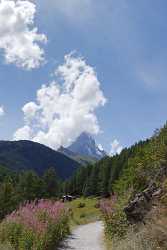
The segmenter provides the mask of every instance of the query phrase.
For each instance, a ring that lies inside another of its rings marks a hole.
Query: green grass
[[[101,213],[99,208],[96,208],[97,203],[98,205],[98,200],[95,198],[80,198],[78,199],[77,199],[68,204],[71,210],[71,216],[70,223],[72,227],[78,225],[88,224],[89,223],[94,222],[100,219]],[[82,203],[86,205],[85,206],[81,208],[78,206]]]

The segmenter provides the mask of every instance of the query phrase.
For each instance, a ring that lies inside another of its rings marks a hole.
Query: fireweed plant
[[[7,216],[2,222],[0,226],[0,239],[1,243],[10,243],[13,248],[17,250],[47,250],[54,249],[59,243],[69,232],[68,211],[64,204],[60,202],[55,202],[48,200],[41,200],[28,203],[22,206],[16,211]]]

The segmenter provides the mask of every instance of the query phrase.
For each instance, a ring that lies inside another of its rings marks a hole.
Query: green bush
[[[126,216],[123,210],[124,204],[125,206],[125,202],[123,199],[119,200],[117,200],[114,196],[113,199],[109,200],[102,200],[100,205],[102,210],[103,216],[105,223],[105,233],[106,233],[108,238],[112,238],[111,239],[115,237],[119,238],[123,237],[126,233],[127,232],[128,224]]]
[[[83,212],[80,216],[80,218],[85,218],[86,216],[85,212],[84,214]]]
[[[83,208],[87,205],[84,203],[80,202],[78,206],[78,208]]]

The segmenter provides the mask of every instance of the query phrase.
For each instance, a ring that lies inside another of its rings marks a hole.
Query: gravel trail
[[[104,227],[102,222],[98,221],[97,222],[79,226],[75,229],[69,237],[64,241],[62,246],[58,249],[61,250],[105,250],[105,249],[103,245],[103,237]]]

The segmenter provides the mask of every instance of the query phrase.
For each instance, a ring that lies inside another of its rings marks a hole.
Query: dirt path
[[[64,241],[63,246],[60,247],[59,250],[103,250],[105,249],[103,245],[103,236],[104,228],[102,222],[98,221],[99,222],[92,223],[85,225],[79,226],[73,231],[71,236],[70,236]]]

